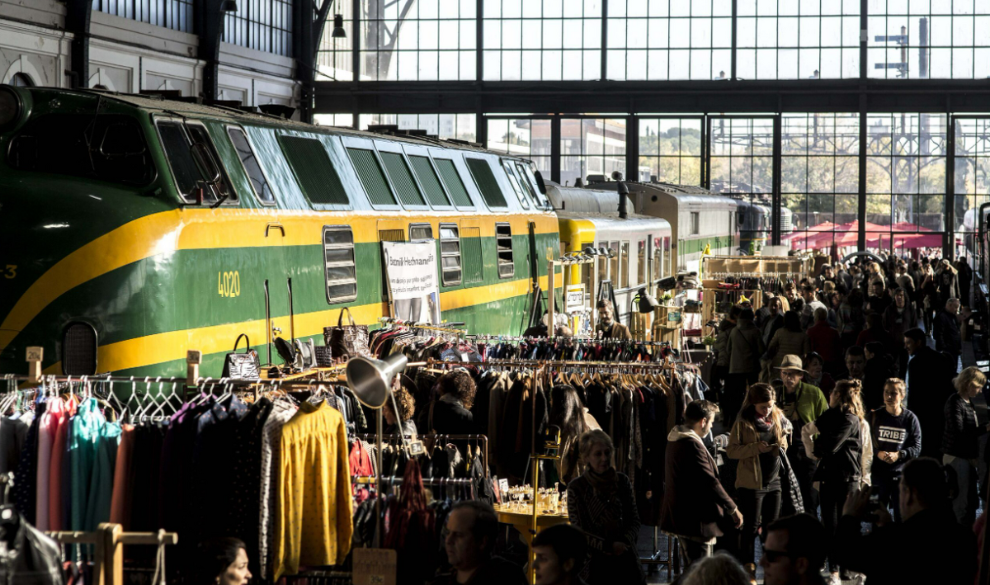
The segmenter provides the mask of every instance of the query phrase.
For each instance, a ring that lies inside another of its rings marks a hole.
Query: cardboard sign
[[[352,579],[354,585],[396,585],[396,577],[397,555],[396,550],[386,549],[355,548],[353,552],[353,572]]]
[[[585,288],[583,284],[577,285],[568,285],[565,294],[565,306],[567,313],[585,308]]]
[[[399,319],[416,323],[440,324],[439,283],[435,242],[430,240],[425,242],[382,242],[389,290],[389,297],[393,304],[394,316]]]

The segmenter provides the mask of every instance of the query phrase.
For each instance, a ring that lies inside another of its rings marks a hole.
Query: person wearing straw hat
[[[780,399],[780,408],[793,426],[797,437],[801,437],[801,430],[804,425],[813,422],[829,408],[823,392],[817,387],[803,381],[803,377],[807,372],[799,355],[785,355],[778,369],[785,389]],[[817,464],[807,456],[799,444],[788,449],[787,454],[796,475],[806,510],[815,511],[819,504],[818,492],[813,488],[813,478]]]

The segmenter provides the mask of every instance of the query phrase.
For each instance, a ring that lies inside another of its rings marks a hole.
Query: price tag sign
[[[197,365],[201,364],[202,355],[201,351],[195,350],[187,350],[187,364],[192,365]]]
[[[43,360],[43,347],[39,346],[31,346],[26,349],[26,361],[31,362],[39,362]]]
[[[507,494],[509,490],[509,484],[507,479],[501,477],[498,481],[500,492],[503,494]]]
[[[585,288],[583,284],[581,285],[568,285],[565,294],[565,307],[568,312],[579,310],[585,307]]]
[[[387,549],[355,548],[353,552],[353,572],[352,579],[354,585],[396,585],[397,554],[395,550]]]

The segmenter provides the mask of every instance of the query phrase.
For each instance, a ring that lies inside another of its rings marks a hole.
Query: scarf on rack
[[[606,472],[600,474],[594,471],[592,468],[588,467],[584,475],[589,482],[602,499],[609,499],[617,493],[617,473],[614,467],[610,467]]]

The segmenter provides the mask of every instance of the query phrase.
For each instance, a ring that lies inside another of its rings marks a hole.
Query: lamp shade
[[[361,403],[369,408],[378,409],[384,405],[388,397],[392,380],[396,374],[405,369],[408,359],[402,354],[394,354],[383,360],[379,360],[363,357],[352,358],[347,362],[346,369],[347,384]]]

